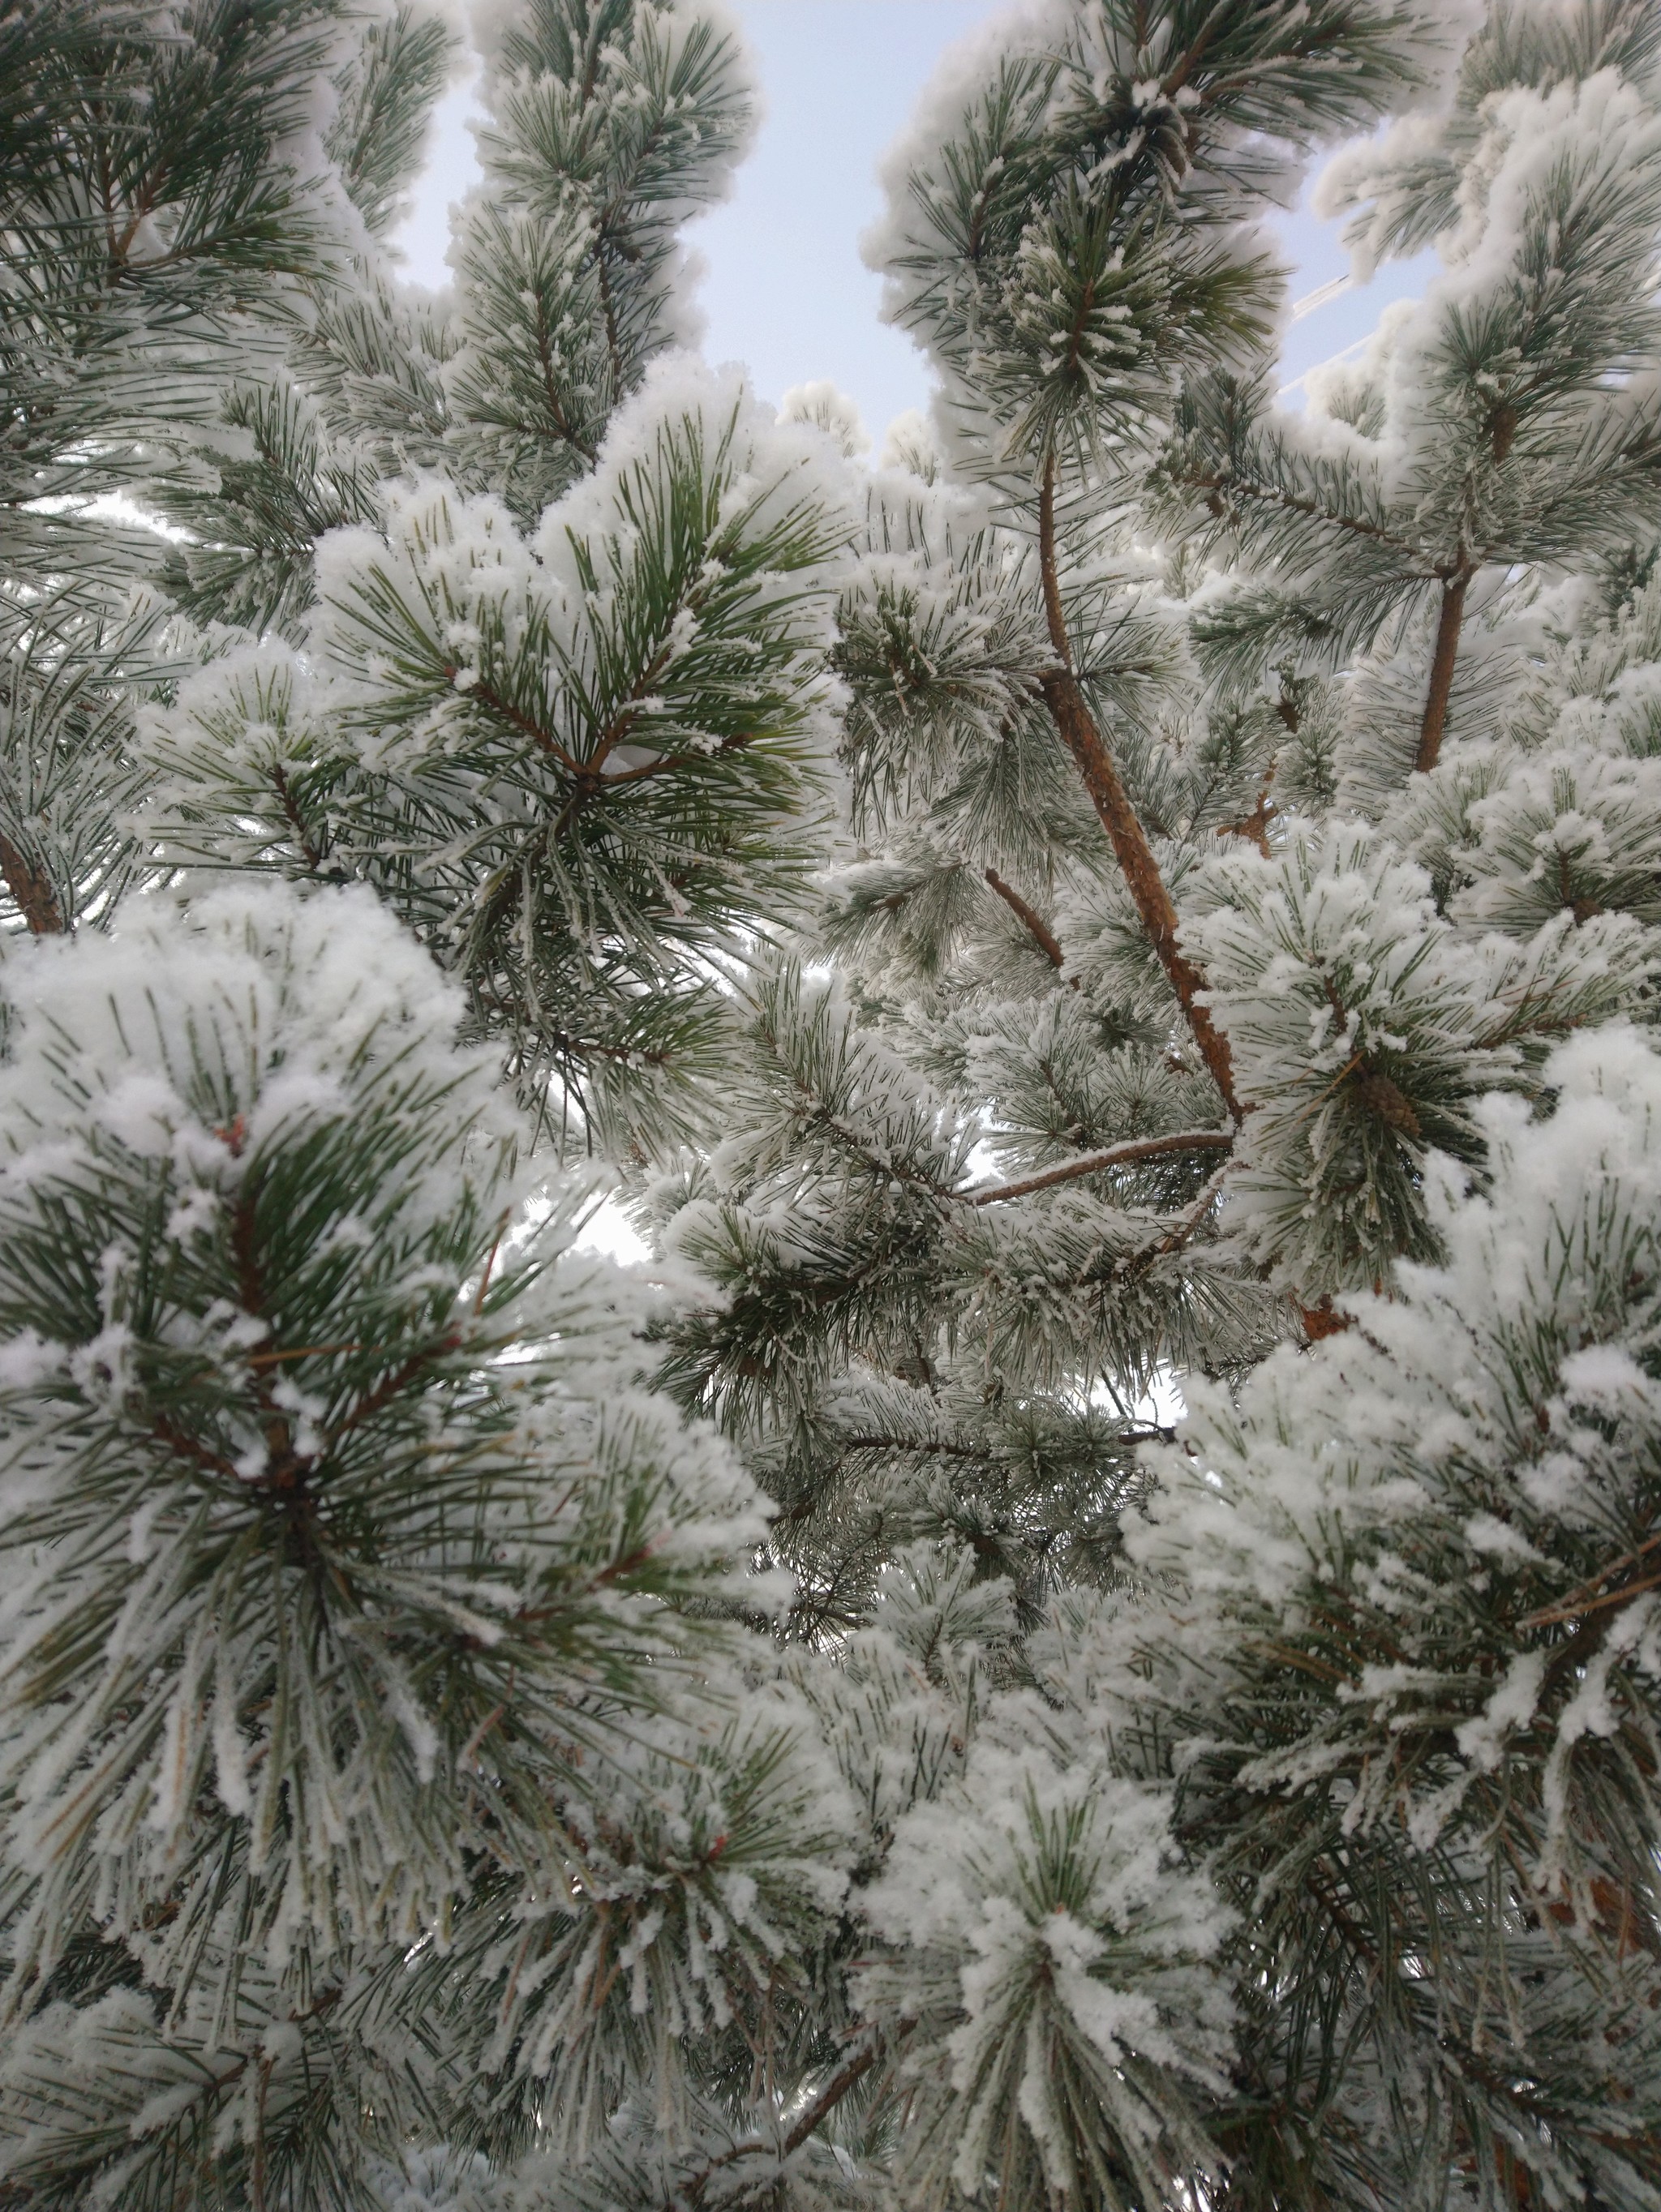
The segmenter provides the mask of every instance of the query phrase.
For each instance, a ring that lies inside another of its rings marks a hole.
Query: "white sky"
[[[907,339],[878,321],[879,280],[860,262],[858,237],[879,210],[875,166],[903,126],[942,52],[998,9],[1001,0],[728,0],[754,51],[765,106],[758,141],[730,202],[693,226],[689,237],[708,265],[703,291],[709,358],[745,362],[760,394],[775,400],[794,385],[827,378],[855,400],[878,447],[892,417],[928,400],[924,365]],[[447,209],[478,176],[466,118],[474,108],[465,88],[446,96],[435,123],[433,155],[401,235],[411,277],[434,287],[447,282]],[[1434,257],[1385,269],[1369,288],[1342,290],[1301,317],[1289,331],[1282,363],[1288,382],[1365,337],[1384,303],[1421,289]],[[1301,213],[1281,224],[1298,297],[1307,298],[1348,270],[1333,226]]]

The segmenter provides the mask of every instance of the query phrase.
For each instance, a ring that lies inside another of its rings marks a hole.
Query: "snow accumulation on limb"
[[[867,468],[853,404],[820,381],[771,406],[697,359],[692,223],[727,190],[757,106],[739,32],[714,0],[477,0],[484,182],[457,216],[450,286],[408,287],[389,246],[459,25],[429,0],[64,0],[0,21],[0,2199],[40,2212],[1189,2212],[1661,2210],[1661,20],[1647,0],[1041,0],[995,18],[949,60],[891,164],[873,254],[940,390]],[[1283,279],[1264,222],[1334,145],[1323,195],[1370,264],[1433,247],[1439,272],[1360,349],[1278,400]]]

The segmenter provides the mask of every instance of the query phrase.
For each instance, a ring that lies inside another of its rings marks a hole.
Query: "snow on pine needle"
[[[455,1044],[459,997],[364,891],[302,900],[275,884],[198,898],[186,913],[136,907],[109,939],[44,946],[9,961],[0,1312],[5,1314],[8,1881],[22,1913],[12,1995],[23,2000],[90,1910],[136,1929],[162,1898],[188,1923],[230,1872],[247,1894],[246,1938],[278,1969],[296,1947],[321,1960],[381,1935],[410,1943],[443,1923],[488,1838],[537,1866],[560,1850],[559,1790],[618,1711],[657,1703],[683,1642],[662,1602],[756,1539],[762,1526],[749,1488],[712,1443],[685,1437],[639,1390],[630,1297],[597,1260],[559,1256],[573,1230],[559,1202],[528,1235],[517,1227],[528,1188],[487,1051]],[[229,1856],[210,1881],[202,1855],[210,1835]]]

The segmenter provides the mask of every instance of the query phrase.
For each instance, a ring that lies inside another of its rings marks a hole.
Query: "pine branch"
[[[989,865],[984,869],[984,880],[1016,915],[1055,969],[1060,970],[1065,966],[1065,957],[1058,939],[1034,908]],[[1068,979],[1069,988],[1076,991],[1080,988],[1077,978]]]
[[[1226,512],[1224,497],[1242,496],[1323,524],[1342,533],[1379,544],[1416,566],[1424,560],[1422,549],[1385,526],[1348,514],[1281,487],[1233,474],[1224,476],[1213,471],[1173,471],[1171,480],[1187,489],[1206,494],[1213,512],[1220,517]]]
[[[44,871],[33,864],[22,852],[0,832],[0,870],[10,896],[33,935],[62,934],[64,926],[61,908],[49,878]]]
[[[1416,773],[1429,774],[1438,763],[1456,669],[1466,595],[1475,570],[1463,563],[1443,584],[1430,679],[1414,764]]]
[[[598,450],[593,441],[583,438],[569,419],[559,389],[545,319],[538,304],[536,340],[549,416],[557,434],[574,448],[590,466],[596,461]]]
[[[1233,1121],[1241,1121],[1244,1112],[1234,1094],[1229,1044],[1200,1000],[1206,981],[1177,945],[1178,918],[1149,843],[1076,678],[1059,582],[1055,523],[1056,469],[1053,454],[1045,462],[1039,501],[1039,557],[1043,599],[1050,636],[1060,665],[1038,678],[1039,689],[1059,732],[1071,751],[1116,854],[1147,936],[1170,981],[1199,1050]]]
[[[1648,1583],[1634,1586],[1631,1582],[1622,1583],[1616,1592],[1598,1595],[1603,1585],[1623,1570],[1638,1563],[1661,1545],[1661,1534],[1655,1534],[1620,1557],[1548,1608],[1530,1614],[1517,1624],[1521,1630],[1566,1621],[1609,1601],[1611,1596],[1622,1598],[1636,1594],[1638,1588],[1648,1588]]]
[[[1062,1164],[1019,1181],[964,1194],[968,1203],[978,1207],[1021,1198],[1081,1177],[1148,1159],[1213,1151],[1231,1152],[1236,1139],[1232,1131],[1194,1131],[1129,1141]]]
[[[301,855],[308,868],[315,873],[321,873],[326,865],[321,852],[315,843],[296,803],[289,777],[280,761],[271,766],[271,778],[283,816],[293,830]]]
[[[780,2141],[754,2138],[736,2146],[710,2161],[665,2206],[665,2212],[677,2212],[680,2204],[702,2205],[709,2184],[722,2170],[747,2157],[765,2157],[781,2161],[795,2154],[824,2124],[884,2055],[883,2040],[872,2034],[864,2049],[852,2057],[809,2102]],[[903,2020],[896,2024],[895,2035],[902,2038],[916,2026],[915,2021]]]
[[[464,696],[474,698],[532,741],[538,750],[551,757],[579,781],[585,775],[585,766],[574,758],[552,734],[504,696],[484,678],[476,676]],[[455,665],[445,664],[442,673],[452,684],[459,672]]]

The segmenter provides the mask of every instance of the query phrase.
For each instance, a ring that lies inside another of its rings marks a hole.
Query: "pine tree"
[[[769,1553],[798,1577],[794,1631],[848,1666],[906,1577],[963,1578],[962,1653],[924,1666],[978,1670],[958,1767],[876,1824],[862,1967],[900,2203],[1372,2207],[1657,2201],[1654,1475],[1635,1437],[1646,1365],[1655,820],[1658,46],[1651,9],[1492,9],[1450,47],[1404,10],[1078,8],[1001,32],[943,85],[891,170],[889,302],[940,375],[935,422],[873,479],[836,647],[855,854],[794,953],[755,985],[748,1126],[645,1196],[666,1241],[725,1294],[670,1326],[670,1379],[741,1438],[778,1515]],[[1340,157],[1323,187],[1363,262],[1437,243],[1445,271],[1293,416],[1274,402],[1278,274],[1258,223],[1299,146],[1405,105],[1403,119]]]
[[[684,224],[725,190],[753,104],[736,37],[700,0],[504,0],[480,11],[485,182],[460,215],[445,294],[405,288],[386,247],[453,45],[420,7],[55,0],[0,25],[7,446],[0,979],[0,2204],[397,2212],[969,2212],[1661,2206],[1661,1607],[1655,1587],[1661,611],[1661,27],[1640,0],[1512,0],[1458,18],[1415,0],[1060,0],[997,25],[948,69],[890,169],[890,310],[928,351],[941,398],[870,475],[853,466],[835,393],[812,386],[784,422],[691,359]],[[1274,398],[1282,277],[1262,222],[1318,149],[1348,138],[1323,187],[1361,264],[1436,243],[1443,273],[1290,416]],[[658,1246],[648,1280],[572,1248],[607,1174]]]
[[[450,296],[411,305],[383,250],[451,48],[442,22],[414,10],[86,4],[8,19],[8,483],[3,1175],[5,2001],[9,2033],[0,2191],[27,2205],[381,2205],[413,2160],[509,2166],[547,2126],[585,2142],[642,2081],[668,2114],[697,2096],[666,2029],[753,2008],[836,1900],[841,1834],[798,1696],[745,1656],[782,1593],[743,1571],[765,1535],[760,1499],[728,1449],[647,1388],[648,1288],[569,1248],[596,1193],[556,1156],[682,1130],[731,1022],[724,978],[745,934],[799,896],[829,770],[830,558],[847,537],[838,455],[683,358],[682,221],[719,191],[750,108],[733,36],[694,9],[551,3],[504,17],[487,81],[496,122]]]

